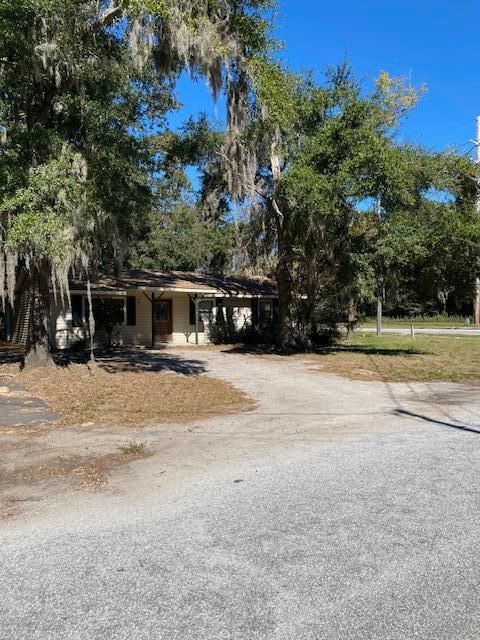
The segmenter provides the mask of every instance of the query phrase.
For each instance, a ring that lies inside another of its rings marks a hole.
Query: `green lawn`
[[[406,336],[384,335],[379,338],[372,334],[362,334],[360,330],[355,336],[352,346],[340,341],[336,346],[312,356],[311,359],[322,373],[333,373],[354,379],[369,380],[382,380],[395,382],[418,381],[446,381],[480,383],[480,337],[421,336],[417,336],[414,340]]]

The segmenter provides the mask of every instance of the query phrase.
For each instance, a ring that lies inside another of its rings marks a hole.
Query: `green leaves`
[[[386,126],[395,126],[402,117],[411,109],[415,106],[421,96],[427,89],[425,85],[416,88],[411,85],[407,78],[401,77],[394,77],[382,70],[375,82],[376,89],[372,97],[379,110],[378,114],[379,118],[383,120]]]
[[[201,206],[178,204],[167,210],[151,212],[146,220],[147,228],[143,239],[138,239],[129,252],[129,262],[134,266],[140,266],[156,269],[194,271],[200,268],[216,271],[221,271],[225,269],[233,246],[233,226],[201,219]]]
[[[297,107],[296,92],[300,84],[300,78],[291,73],[286,72],[278,63],[267,60],[263,57],[256,56],[250,62],[253,79],[253,86],[256,93],[261,112],[259,116],[266,126],[277,126],[286,128],[294,126],[297,115]]]
[[[84,227],[87,197],[86,180],[86,167],[84,158],[65,146],[59,158],[34,168],[29,174],[26,186],[14,192],[11,196],[4,199],[0,207],[0,215],[4,215],[11,220],[5,243],[7,249],[19,252],[27,256],[41,256],[49,259],[58,265],[75,256],[77,248],[82,244],[82,237],[85,231]]]

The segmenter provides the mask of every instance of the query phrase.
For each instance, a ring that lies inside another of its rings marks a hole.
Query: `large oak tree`
[[[68,300],[68,273],[73,267],[90,274],[102,260],[123,260],[125,232],[134,216],[150,208],[151,176],[155,169],[156,151],[149,134],[160,125],[167,109],[173,104],[171,87],[181,70],[188,68],[191,74],[205,76],[214,97],[224,90],[228,107],[228,130],[224,155],[235,160],[227,166],[231,182],[237,181],[244,158],[237,144],[248,115],[246,68],[249,59],[270,46],[269,24],[264,15],[270,0],[17,0],[0,0],[0,297],[13,303],[15,271],[20,264],[27,271],[30,296],[30,318],[26,363],[49,359],[49,290]]]

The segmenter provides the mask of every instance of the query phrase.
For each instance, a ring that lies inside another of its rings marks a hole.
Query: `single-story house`
[[[269,322],[273,317],[277,302],[277,291],[275,283],[271,280],[260,278],[227,276],[188,272],[160,272],[141,269],[130,269],[122,272],[117,276],[110,273],[103,273],[91,283],[92,309],[96,322],[95,343],[105,342],[104,322],[102,316],[108,306],[108,313],[115,315],[115,324],[111,336],[113,344],[120,346],[138,346],[153,347],[164,343],[183,344],[204,344],[210,341],[209,330],[211,323],[220,319],[229,323],[237,330],[252,324]],[[51,342],[54,347],[64,349],[89,338],[89,310],[86,281],[82,279],[71,279],[69,283],[71,306],[61,304],[59,297],[51,293]],[[13,341],[23,342],[26,337],[26,324],[28,316],[28,295],[20,289],[17,294]]]

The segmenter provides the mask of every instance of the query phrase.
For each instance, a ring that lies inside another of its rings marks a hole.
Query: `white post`
[[[381,337],[382,333],[382,318],[383,312],[382,310],[383,306],[383,302],[381,293],[380,292],[377,296],[377,305],[376,328],[376,333],[377,337]]]

